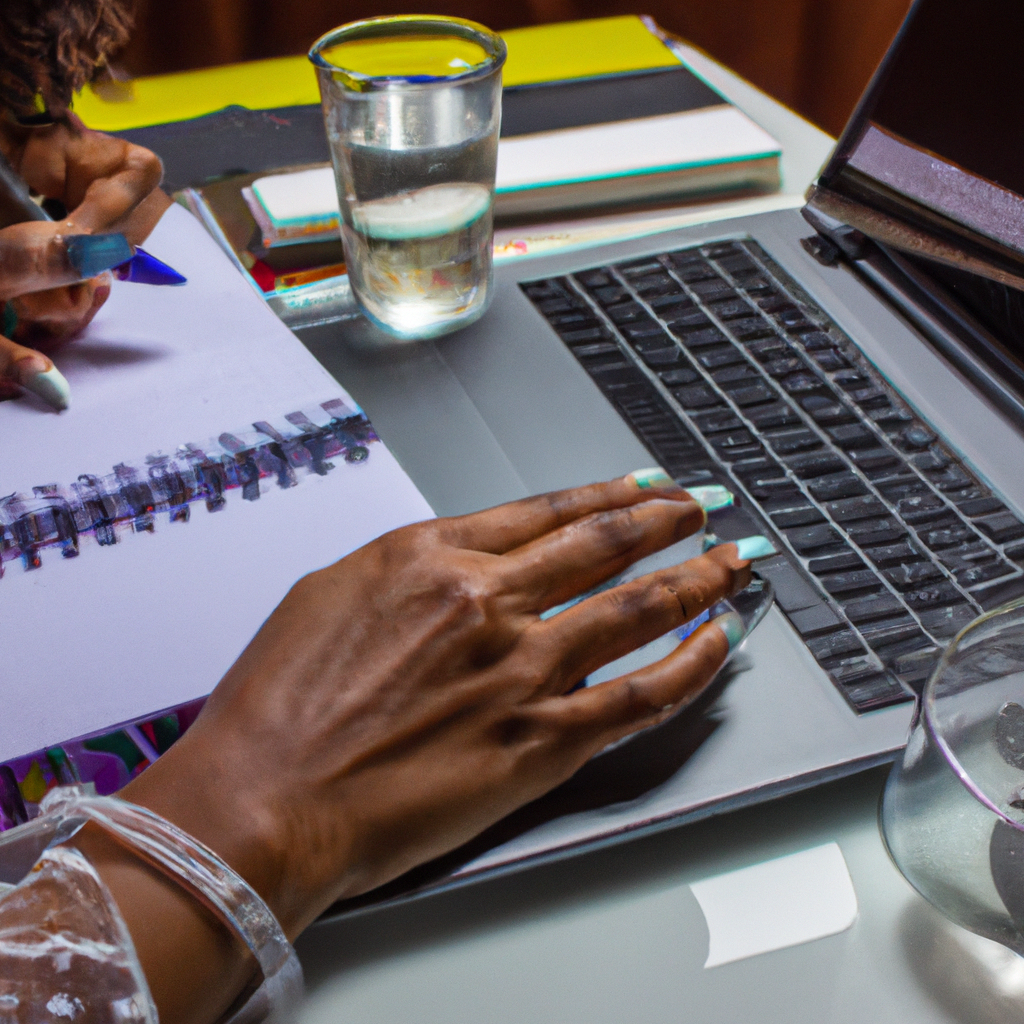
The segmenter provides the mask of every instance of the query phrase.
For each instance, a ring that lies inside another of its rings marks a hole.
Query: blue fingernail
[[[724,486],[715,484],[702,486],[687,487],[686,491],[706,512],[710,512],[733,505],[735,501],[735,495]]]
[[[635,471],[628,475],[628,479],[632,479],[640,489],[662,490],[669,489],[678,489],[679,485],[660,467],[653,467]]]
[[[90,278],[120,265],[131,259],[134,251],[123,234],[112,233],[93,235],[74,235],[64,238],[69,262],[77,274],[84,279]]]
[[[771,556],[777,553],[775,546],[764,535],[754,535],[734,541],[740,559],[750,561]]]
[[[731,652],[742,642],[746,635],[746,631],[743,620],[737,612],[730,610],[711,619],[711,624],[718,626],[725,635]]]
[[[702,551],[705,553],[721,543],[721,540],[713,532],[707,531],[704,534],[702,544]]]

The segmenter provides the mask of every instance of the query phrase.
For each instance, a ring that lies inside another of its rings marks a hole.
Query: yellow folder
[[[202,116],[232,105],[261,109],[320,103],[314,71],[304,55],[257,61],[180,73],[139,78],[127,83],[108,83],[97,91],[88,86],[75,100],[74,110],[90,128],[106,131],[118,131]],[[678,61],[638,16],[620,16],[515,29],[502,33],[509,51],[503,79],[505,86],[578,78],[675,65]]]

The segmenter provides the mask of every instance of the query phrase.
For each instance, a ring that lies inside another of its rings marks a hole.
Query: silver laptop
[[[596,758],[561,788],[502,822],[467,847],[338,912],[386,899],[400,899],[763,800],[889,760],[904,743],[914,700],[944,644],[978,614],[1024,594],[1024,66],[1016,51],[1024,34],[1024,7],[1015,0],[917,0],[803,209],[732,220],[571,254],[518,262],[497,272],[493,307],[481,322],[455,336],[405,348],[387,346],[364,321],[308,329],[301,337],[367,410],[378,430],[440,514],[458,513],[659,463],[683,483],[722,481],[742,499],[713,523],[725,540],[764,531],[782,552],[758,568],[775,588],[776,606],[755,631],[727,681],[699,707]]]

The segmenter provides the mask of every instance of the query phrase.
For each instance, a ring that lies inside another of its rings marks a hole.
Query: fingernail
[[[657,490],[680,489],[678,484],[660,467],[653,467],[635,471],[629,474],[627,478],[632,480],[641,490]]]
[[[703,535],[702,550],[705,553],[722,542],[713,532],[707,531]]]
[[[69,262],[77,274],[84,279],[91,278],[102,272],[121,265],[132,258],[134,251],[123,234],[112,233],[93,235],[74,235],[64,238]]]
[[[737,612],[730,610],[711,618],[711,624],[718,626],[725,635],[731,653],[742,642],[746,635],[746,629],[742,618]]]
[[[706,512],[710,512],[733,505],[735,501],[735,495],[723,485],[710,485],[687,487],[686,491]]]
[[[42,361],[40,357],[29,357],[18,361],[16,365],[19,381],[23,388],[33,393],[59,411],[69,408],[70,390],[67,380],[57,368],[51,365],[49,369],[40,368]]]
[[[736,545],[739,559],[751,561],[767,557],[777,553],[776,549],[769,539],[762,535],[754,535],[731,542]]]

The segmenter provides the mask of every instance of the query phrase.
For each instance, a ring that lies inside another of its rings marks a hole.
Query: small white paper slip
[[[835,842],[693,883],[690,887],[705,917],[710,937],[708,956],[704,966],[708,968],[840,933],[852,925],[858,913],[856,894],[841,850]]]

